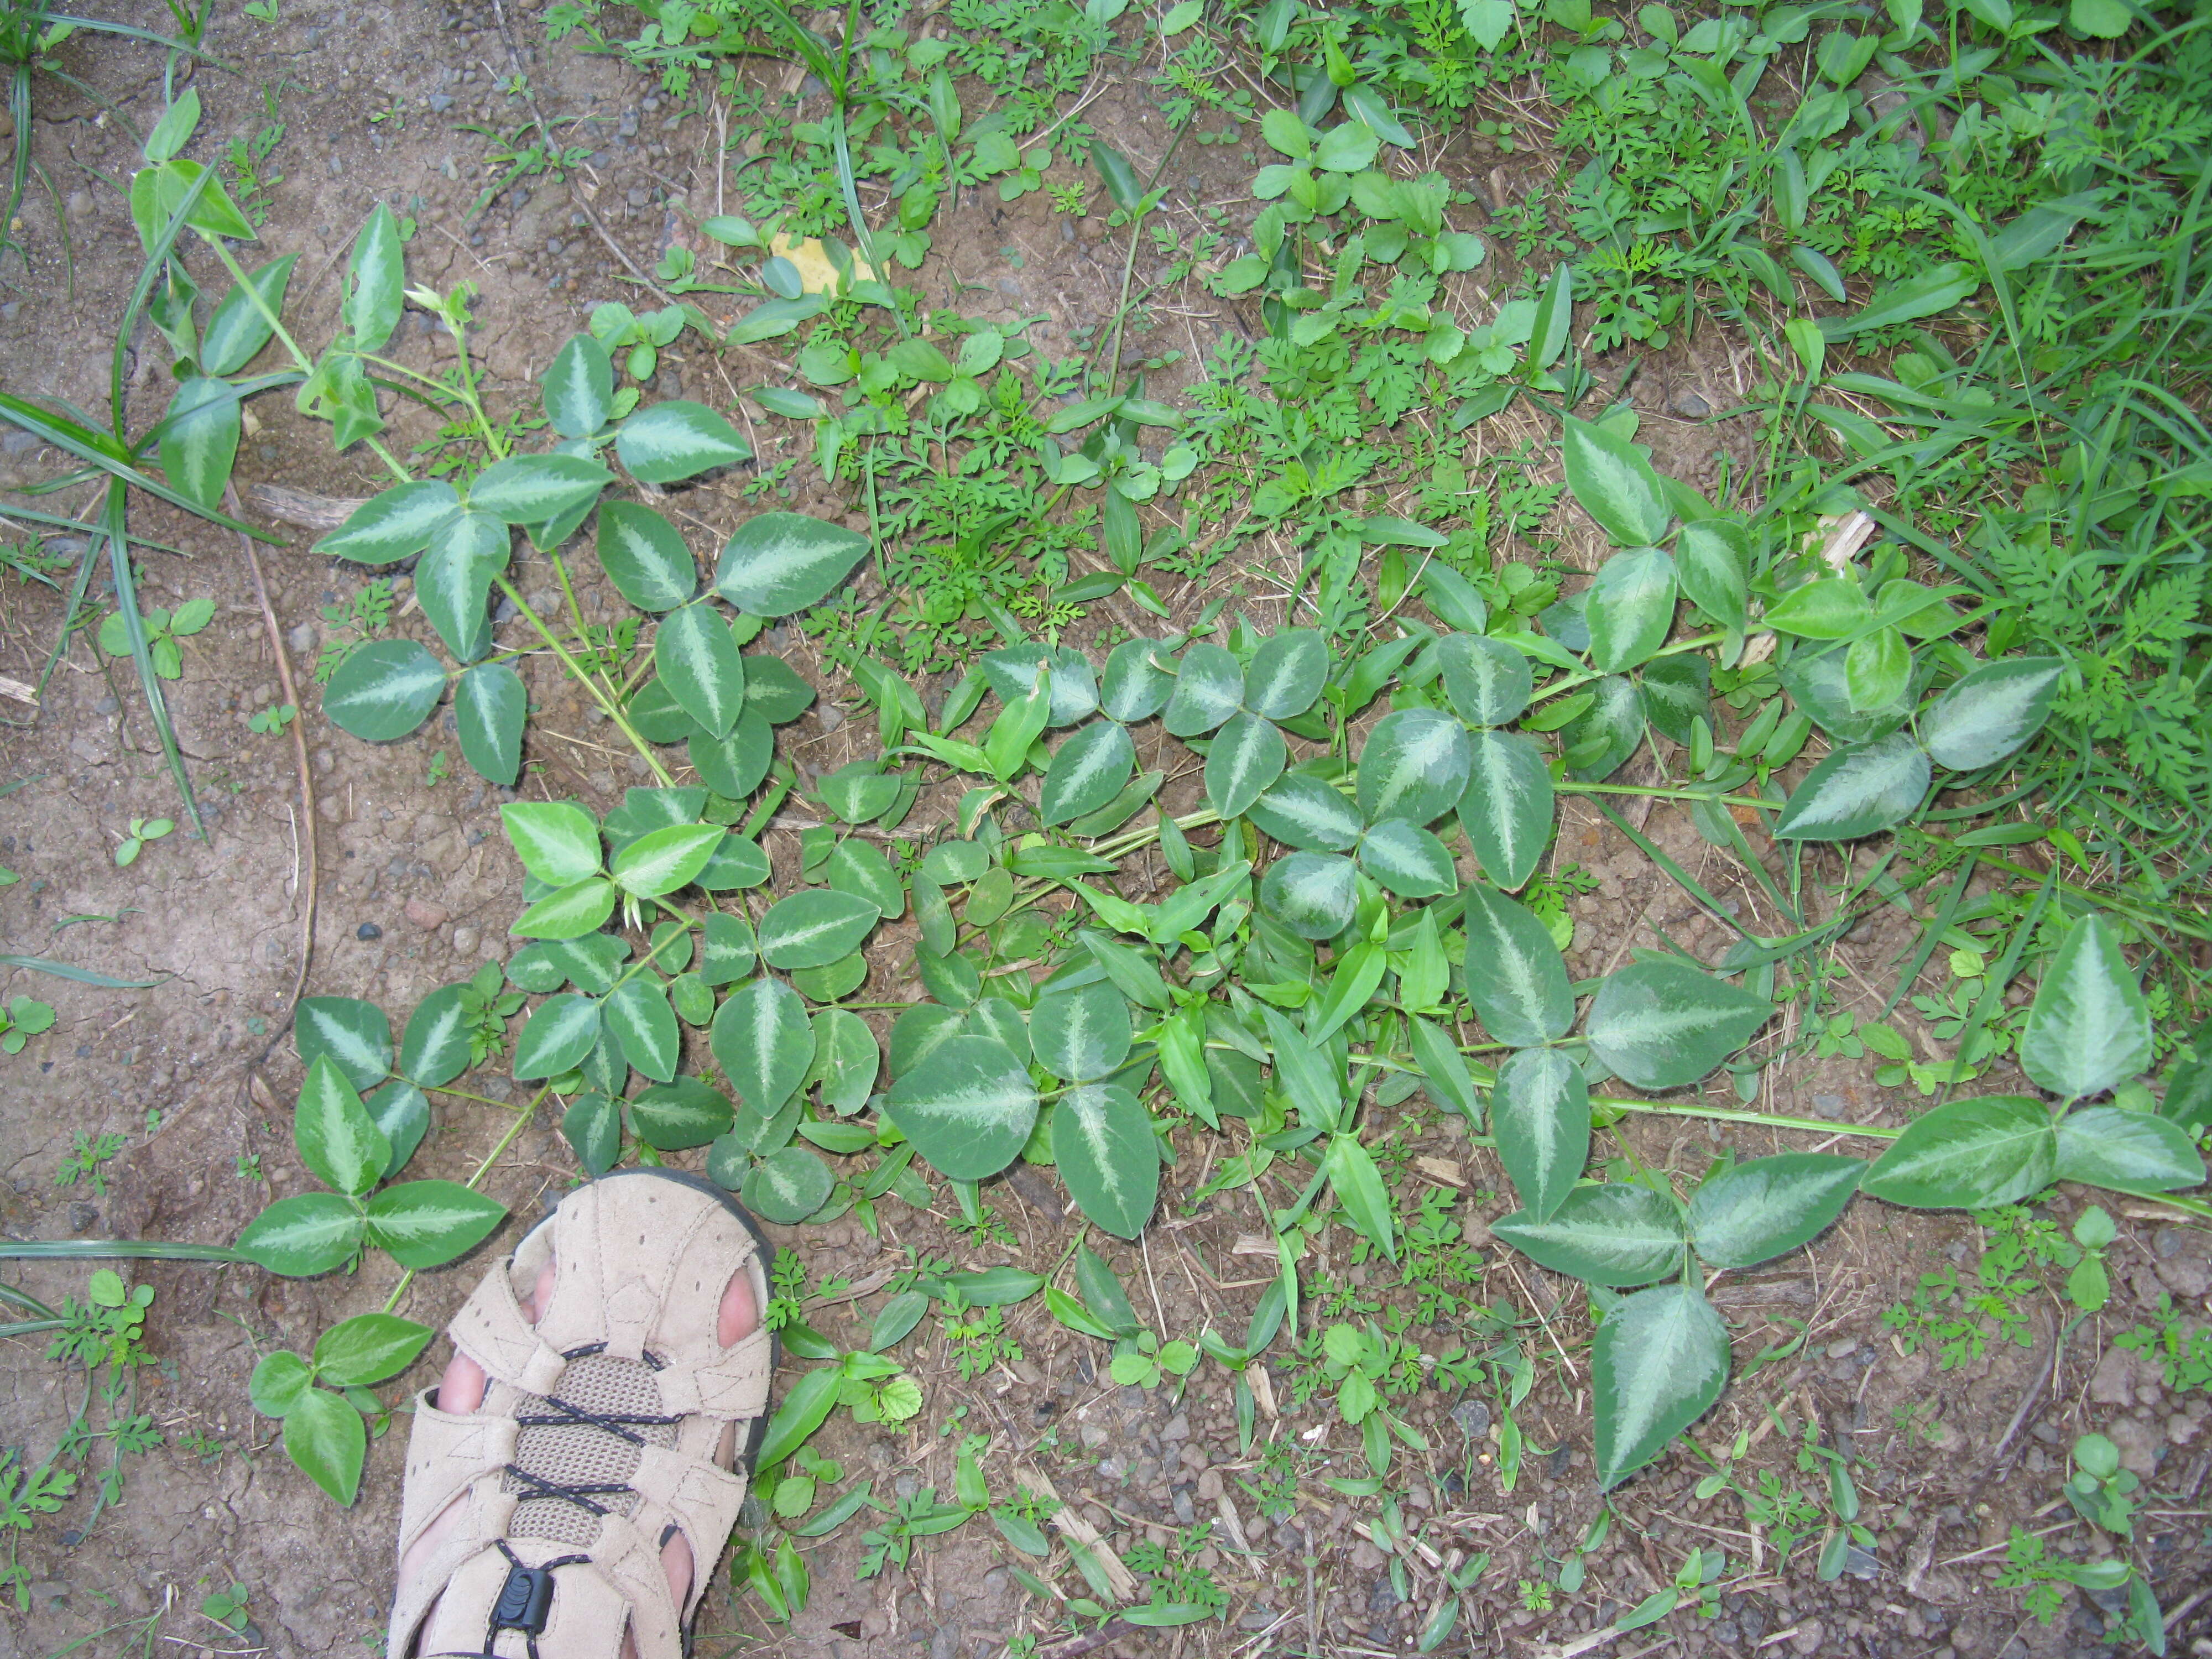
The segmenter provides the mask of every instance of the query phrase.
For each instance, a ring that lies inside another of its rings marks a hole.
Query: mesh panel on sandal
[[[627,1485],[637,1471],[642,1446],[673,1447],[680,1419],[666,1413],[651,1365],[596,1352],[572,1357],[550,1397],[523,1395],[515,1415],[521,1426],[503,1489],[521,1498],[509,1527],[509,1535],[589,1546],[598,1534],[602,1512],[634,1516],[642,1499]]]

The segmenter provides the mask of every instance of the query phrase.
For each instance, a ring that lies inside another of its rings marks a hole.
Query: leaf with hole
[[[2020,1066],[2038,1085],[2069,1101],[2111,1090],[2150,1066],[2153,1055],[2152,1021],[2148,1004],[2108,923],[2094,913],[2081,916],[2072,926],[2045,973],[2020,1041]]]
[[[1856,839],[1887,830],[1912,815],[1925,797],[1932,775],[1929,755],[1910,734],[1899,732],[1858,747],[1838,750],[1821,762],[1794,789],[1777,819],[1774,833],[1778,839],[1838,841]]]
[[[741,610],[766,617],[786,616],[818,605],[843,581],[870,547],[866,536],[807,515],[781,512],[759,514],[739,527],[726,545],[716,578],[716,591]]]
[[[1609,1311],[1595,1334],[1592,1354],[1595,1400],[1596,1472],[1601,1490],[1609,1490],[1656,1456],[1713,1406],[1728,1382],[1732,1356],[1726,1326],[1701,1293],[1692,1285],[1674,1285],[1646,1290],[1623,1299]]]
[[[1490,1103],[1491,1124],[1499,1155],[1522,1205],[1522,1213],[1536,1224],[1550,1221],[1573,1190],[1588,1161],[1591,1128],[1589,1091],[1581,1071],[1563,1052],[1549,1048],[1528,1048],[1512,1054],[1498,1069]]]
[[[1696,1082],[1741,1049],[1774,1012],[1768,1000],[1679,961],[1634,963],[1604,979],[1589,1012],[1586,1030],[1592,1052],[1613,1071],[1641,1090],[1668,1090]]]
[[[2013,1203],[2042,1190],[2055,1176],[2057,1142],[2049,1112],[2040,1102],[2024,1097],[1999,1096],[1947,1103],[1917,1118],[1865,1173],[1861,1189],[1881,1200],[1914,1208],[1983,1208]]]
[[[1695,1191],[1688,1208],[1692,1247],[1705,1264],[1717,1267],[1747,1268],[1806,1245],[1835,1219],[1857,1189],[1868,1167],[1863,1160],[1832,1154],[1790,1153],[1749,1160],[1711,1176]]]
[[[415,732],[428,717],[447,685],[446,671],[426,647],[410,639],[373,641],[356,648],[340,665],[324,690],[324,711],[332,722],[350,734],[368,742],[391,742]]]
[[[957,1036],[945,1039],[914,1068],[898,1079],[885,1099],[885,1114],[939,1172],[955,1180],[981,1180],[1003,1170],[1020,1153],[1036,1124],[1039,1098],[1024,1067],[1004,1045],[987,1036]]]
[[[1563,959],[1545,924],[1527,907],[1487,886],[1477,885],[1467,889],[1464,918],[1468,942],[1464,969],[1468,996],[1493,1040],[1517,1048],[1538,1047],[1565,1036],[1574,1022],[1574,1005]]]

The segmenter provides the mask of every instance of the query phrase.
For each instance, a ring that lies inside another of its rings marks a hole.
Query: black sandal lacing
[[[681,1424],[684,1414],[600,1413],[578,1406],[555,1395],[543,1396],[552,1414],[518,1414],[515,1420],[520,1427],[557,1427],[583,1425],[595,1428],[641,1449],[648,1443],[635,1430],[641,1427],[664,1427]],[[527,1488],[529,1498],[567,1502],[596,1518],[611,1512],[598,1498],[633,1493],[635,1489],[624,1483],[565,1483],[550,1480],[510,1462],[504,1472]],[[606,1345],[601,1341],[562,1352],[563,1360],[572,1362],[604,1352]],[[641,1356],[650,1370],[664,1370],[665,1362],[647,1352]]]

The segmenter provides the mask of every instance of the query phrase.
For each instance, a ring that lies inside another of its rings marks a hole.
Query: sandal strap
[[[551,1393],[568,1361],[523,1316],[512,1282],[512,1256],[482,1279],[449,1324],[447,1332],[457,1347],[483,1369],[488,1378],[505,1382],[525,1393],[543,1395]]]
[[[771,1382],[774,1337],[763,1327],[704,1362],[688,1357],[673,1359],[655,1374],[667,1411],[680,1413],[696,1413],[724,1421],[748,1420],[763,1415],[767,1408]]]
[[[735,1527],[750,1484],[745,1476],[725,1471],[700,1458],[674,1449],[654,1447],[645,1450],[628,1486],[644,1498],[633,1523],[641,1535],[661,1539],[671,1524],[679,1528],[690,1544],[695,1563],[712,1560]],[[688,1614],[703,1596],[712,1573],[702,1569],[695,1571],[684,1612]]]

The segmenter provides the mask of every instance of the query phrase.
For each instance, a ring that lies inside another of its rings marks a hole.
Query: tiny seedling
[[[289,703],[271,705],[250,716],[248,722],[249,730],[264,735],[282,735],[297,715],[297,706]]]
[[[149,843],[168,835],[176,828],[173,821],[167,818],[144,819],[132,817],[125,837],[114,852],[114,861],[118,867],[126,867],[135,863]]]
[[[51,1005],[27,996],[16,996],[0,1005],[0,1051],[10,1054],[20,1053],[31,1037],[50,1029],[55,1022],[57,1013]]]
[[[2118,1451],[2113,1442],[2101,1434],[2091,1433],[2079,1437],[2072,1450],[2076,1472],[2066,1481],[2066,1495],[2076,1511],[2095,1526],[2124,1539],[2131,1538],[2135,1504],[2132,1496],[2141,1484],[2136,1474],[2121,1468]]]
[[[210,598],[188,601],[173,611],[158,606],[142,618],[154,671],[162,680],[175,681],[182,675],[182,655],[178,641],[204,630],[214,618],[216,604]],[[101,621],[97,635],[100,649],[111,658],[129,658],[132,650],[126,619],[120,611],[111,613]]]
[[[107,1132],[94,1137],[81,1130],[76,1132],[74,1150],[63,1159],[54,1181],[57,1187],[70,1187],[88,1181],[97,1196],[105,1197],[108,1190],[103,1166],[121,1152],[128,1143],[125,1135]]]

